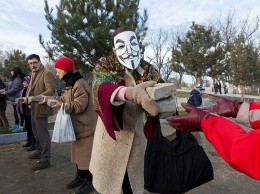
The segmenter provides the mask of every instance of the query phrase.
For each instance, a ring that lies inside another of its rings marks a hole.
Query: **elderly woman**
[[[70,58],[66,57],[60,57],[54,65],[57,72],[57,76],[62,80],[66,81],[65,90],[62,96],[44,97],[44,102],[51,98],[56,100],[56,104],[52,108],[56,109],[60,109],[62,103],[66,104],[65,105],[65,112],[71,116],[73,126],[76,138],[76,141],[71,143],[71,162],[76,164],[77,172],[74,180],[67,184],[67,188],[70,189],[75,188],[81,185],[80,189],[75,193],[78,194],[88,193],[95,189],[92,184],[92,175],[89,170],[89,166],[91,155],[94,133],[96,125],[97,119],[97,115],[94,110],[92,100],[91,93],[91,89],[88,84],[83,78],[79,72],[74,72],[74,63]]]

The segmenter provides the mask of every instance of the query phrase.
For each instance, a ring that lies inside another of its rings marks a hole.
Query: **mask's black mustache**
[[[134,70],[135,65],[134,67],[134,60],[131,60],[131,64]]]

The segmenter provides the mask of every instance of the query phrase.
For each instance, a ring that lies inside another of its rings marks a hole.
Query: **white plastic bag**
[[[57,114],[52,137],[52,142],[62,143],[67,142],[75,141],[76,139],[72,123],[70,115],[65,113],[64,104],[62,103],[61,107]]]

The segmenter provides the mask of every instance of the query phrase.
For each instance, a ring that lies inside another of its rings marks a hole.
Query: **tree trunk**
[[[243,84],[240,85],[241,93],[241,101],[244,101],[245,97],[245,85]]]
[[[202,78],[200,77],[196,77],[196,84],[204,84],[202,82]]]
[[[179,74],[179,89],[182,89],[182,79],[183,75]]]

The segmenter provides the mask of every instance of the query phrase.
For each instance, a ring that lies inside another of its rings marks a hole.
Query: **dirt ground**
[[[30,168],[37,160],[28,159],[29,152],[26,151],[22,146],[25,142],[6,145],[0,145],[0,194],[69,194],[74,193],[76,189],[72,190],[66,189],[66,184],[74,178],[75,170],[75,166],[70,162],[69,143],[57,144],[59,143],[52,143],[51,167],[46,169],[33,172]],[[187,194],[198,194],[202,193],[209,194],[255,194],[259,193],[260,188],[260,184],[259,182],[233,170],[228,166],[225,163],[215,152],[213,148],[203,139],[201,139],[201,134],[197,134],[197,136],[209,157],[213,165],[215,179],[208,183],[194,189]],[[98,194],[95,191],[91,194]]]
[[[70,162],[70,154],[69,143],[65,143],[61,144],[57,143],[52,143],[51,162],[51,167],[40,171],[34,171],[30,170],[31,166],[35,164],[37,160],[28,159],[29,152],[28,152],[21,146],[26,142],[22,142],[6,145],[0,145],[0,194],[73,194],[77,189],[70,190],[66,189],[66,184],[73,179],[76,171],[75,165]],[[260,182],[235,171],[226,164],[218,155],[213,148],[205,139],[203,133],[195,133],[195,135],[206,152],[212,163],[214,171],[214,180],[190,191],[186,194],[257,194],[260,190]],[[166,124],[162,124],[162,131],[173,130]],[[11,111],[9,111],[7,115],[11,116]],[[92,194],[98,194],[95,190]]]

